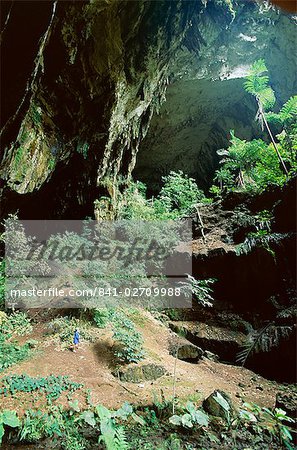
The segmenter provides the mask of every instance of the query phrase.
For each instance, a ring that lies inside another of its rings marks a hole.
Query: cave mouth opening
[[[243,78],[231,78],[233,79],[212,81],[202,79],[192,80],[183,79],[173,82],[168,88],[165,102],[160,109],[160,113],[153,116],[147,135],[140,144],[136,165],[132,174],[134,179],[141,181],[147,186],[148,195],[155,195],[160,191],[162,184],[162,177],[168,175],[170,171],[180,171],[195,179],[200,189],[204,190],[206,195],[213,182],[214,174],[219,165],[217,150],[229,147],[230,130],[235,130],[237,137],[248,140],[260,137],[262,133],[254,119],[257,111],[256,103],[252,97],[243,90]]]

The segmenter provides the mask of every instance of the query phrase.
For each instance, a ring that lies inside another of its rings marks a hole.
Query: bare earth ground
[[[27,374],[31,376],[68,375],[72,381],[83,383],[85,389],[91,389],[91,401],[96,404],[101,403],[110,408],[118,408],[124,401],[145,405],[152,403],[155,398],[161,399],[161,389],[166,399],[173,396],[173,375],[175,358],[168,353],[168,340],[173,333],[164,325],[147,312],[142,312],[142,319],[137,326],[143,335],[145,343],[146,359],[142,363],[153,363],[162,365],[169,373],[154,381],[144,381],[138,384],[122,382],[117,377],[112,375],[112,342],[109,331],[104,330],[100,331],[99,339],[94,343],[83,342],[77,353],[67,350],[62,351],[45,336],[45,324],[36,325],[30,339],[35,339],[39,341],[36,355],[20,364],[11,367],[0,375],[1,377],[11,374]],[[176,371],[177,380],[176,385],[176,395],[184,402],[190,395],[198,404],[217,388],[229,393],[236,405],[240,405],[243,400],[257,403],[263,406],[273,407],[275,402],[275,395],[281,386],[265,379],[244,368],[214,362],[205,359],[196,364],[189,363],[178,360]],[[29,407],[40,407],[45,399],[29,394],[16,394],[16,398],[0,396],[0,407],[16,409],[20,414]],[[75,392],[72,398],[78,398],[83,406],[85,399],[85,394],[83,390]],[[61,396],[55,403],[67,404],[66,396]]]

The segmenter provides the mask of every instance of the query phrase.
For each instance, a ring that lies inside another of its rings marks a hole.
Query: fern
[[[246,81],[244,83],[244,87],[246,91],[256,97],[256,98],[262,105],[264,109],[268,109],[272,108],[275,103],[275,97],[274,92],[269,85],[269,79],[268,75],[264,75],[268,72],[264,59],[260,59],[255,61],[251,67],[249,75],[246,77]]]
[[[115,445],[114,450],[128,450],[129,448],[129,446],[124,428],[122,426],[118,426],[115,431],[114,443]]]
[[[291,97],[283,106],[280,111],[279,115],[282,121],[284,122],[292,119],[297,116],[297,95]]]
[[[288,326],[276,326],[274,322],[270,322],[259,330],[254,331],[247,336],[247,341],[243,344],[242,349],[237,355],[236,361],[243,366],[244,366],[247,360],[252,354],[262,352],[266,352],[270,351],[273,347],[277,347],[280,343],[282,339],[288,338],[294,327]]]

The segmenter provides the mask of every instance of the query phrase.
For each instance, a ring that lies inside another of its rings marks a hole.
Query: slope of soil
[[[173,378],[175,358],[169,354],[168,342],[173,333],[165,325],[157,320],[149,312],[140,312],[137,327],[144,337],[146,357],[140,364],[154,363],[162,366],[166,369],[166,374],[154,381],[144,381],[138,384],[133,383],[121,382],[118,377],[111,374],[114,373],[111,332],[107,330],[100,331],[98,339],[94,343],[84,342],[75,354],[70,350],[63,351],[46,337],[44,325],[36,325],[32,334],[28,338],[38,340],[37,352],[32,358],[6,370],[2,375],[26,373],[31,376],[68,375],[72,381],[82,383],[85,389],[91,389],[91,398],[94,403],[101,403],[110,408],[119,407],[125,400],[134,404],[151,404],[157,397],[160,401],[162,391],[166,399],[173,396]],[[287,387],[265,379],[244,368],[215,362],[204,359],[195,364],[177,360],[176,371],[176,395],[183,401],[190,397],[198,403],[216,389],[220,389],[228,393],[236,404],[240,405],[243,401],[255,402],[263,406],[274,407],[276,392]],[[34,395],[26,394],[17,394],[15,398],[0,396],[0,407],[15,409],[20,412],[34,405]],[[85,400],[85,390],[73,394],[73,398],[78,398],[82,404]],[[63,396],[55,401],[63,404],[67,401]],[[38,400],[38,408],[43,400]]]

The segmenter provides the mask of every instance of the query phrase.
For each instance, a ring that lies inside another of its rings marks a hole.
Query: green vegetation
[[[234,130],[230,131],[231,137],[230,142],[231,144],[227,150],[219,150],[218,154],[223,157],[221,161],[222,167],[216,171],[214,181],[219,185],[211,187],[211,192],[218,197],[222,191],[230,191],[237,189],[252,192],[261,192],[271,185],[283,185],[287,180],[289,176],[294,175],[297,169],[296,151],[297,147],[297,96],[291,97],[283,106],[278,113],[271,111],[276,101],[274,93],[270,85],[264,60],[258,60],[253,64],[244,84],[245,90],[253,95],[256,99],[258,106],[257,118],[262,128],[266,129],[270,143],[260,139],[249,141],[243,140],[237,137]],[[278,133],[275,138],[269,123],[273,126]]]
[[[108,191],[111,197],[102,197],[95,202],[95,206],[101,219],[111,219],[115,218],[122,219],[147,220],[163,220],[174,219],[185,216],[194,211],[194,207],[199,203],[207,203],[211,202],[198,187],[194,179],[187,176],[180,171],[178,172],[171,171],[167,176],[162,177],[163,186],[158,196],[153,198],[147,199],[146,194],[146,187],[142,182],[123,179],[120,179],[114,182],[108,179],[102,184]]]
[[[19,345],[18,343],[6,341],[4,336],[2,334],[0,337],[0,372],[4,371],[5,369],[28,358],[32,353],[32,345],[30,341],[23,345]]]
[[[192,276],[188,274],[188,279],[191,283],[187,283],[181,282],[180,284],[183,291],[186,296],[193,296],[197,303],[204,307],[206,306],[211,307],[213,303],[214,299],[212,293],[213,295],[213,290],[211,286],[217,280],[215,279],[197,280]]]
[[[45,377],[35,378],[25,374],[21,375],[11,375],[4,377],[1,381],[2,388],[0,390],[0,394],[4,394],[4,396],[8,396],[10,393],[13,397],[16,393],[23,392],[29,393],[38,391],[46,394],[47,399],[55,400],[60,397],[61,394],[66,391],[72,393],[81,388],[83,384],[76,383],[71,381],[68,376],[58,376],[52,375]]]
[[[92,342],[95,338],[93,330],[92,331],[90,323],[86,320],[79,319],[74,317],[63,316],[65,317],[58,317],[52,320],[48,324],[48,328],[49,332],[53,335],[54,339],[58,340],[58,341],[63,349],[69,348],[72,343],[73,335],[75,329],[79,327],[81,337],[83,340]]]
[[[2,439],[5,431],[4,426],[7,426],[12,428],[16,428],[20,426],[21,424],[20,420],[19,420],[15,411],[5,410],[3,410],[0,414],[0,444],[2,443]]]
[[[169,419],[170,423],[177,426],[181,426],[187,428],[193,428],[195,425],[208,427],[209,421],[209,416],[202,411],[197,409],[193,403],[189,401],[186,405],[186,413],[181,415],[174,415]]]
[[[137,362],[143,359],[144,355],[143,346],[143,339],[141,334],[135,328],[134,324],[123,312],[119,311],[115,311],[112,317],[113,338],[116,342],[118,344],[115,349],[114,353],[118,361],[128,363],[133,362]]]
[[[227,448],[241,448],[242,444],[248,448],[251,443],[255,444],[254,448],[282,448],[293,449],[293,440],[291,431],[288,424],[295,422],[284,411],[278,408],[271,410],[254,404],[244,403],[243,408],[231,415],[229,406],[222,396],[218,396],[217,401],[227,413],[225,419],[210,416],[192,402],[187,402],[185,406],[179,406],[178,413],[172,416],[166,400],[163,404],[142,408],[135,411],[129,403],[124,403],[118,410],[111,410],[101,405],[96,405],[82,411],[78,403],[66,410],[59,406],[49,405],[46,412],[27,410],[23,418],[18,417],[15,411],[4,410],[0,417],[0,443],[5,431],[9,432],[8,438],[26,443],[35,443],[47,437],[51,438],[52,443],[62,449],[81,450],[89,448],[97,448],[98,443],[108,450],[131,450],[141,448],[149,450],[178,450],[194,448],[212,448],[220,443]],[[178,430],[182,431],[177,435]]]
[[[32,330],[32,326],[30,320],[25,313],[19,312],[8,315],[2,311],[0,311],[0,372],[4,371],[7,368],[28,358],[32,353],[32,348],[36,345],[30,340],[25,343],[26,344],[21,345],[16,341],[11,339],[16,336],[23,336],[29,334]]]
[[[262,408],[255,404],[245,403],[244,405],[246,409],[240,411],[241,418],[250,423],[251,428],[258,434],[264,432],[268,433],[282,446],[290,450],[293,450],[293,437],[286,423],[294,423],[294,419],[287,416],[286,412],[279,408],[272,410],[264,407]]]

